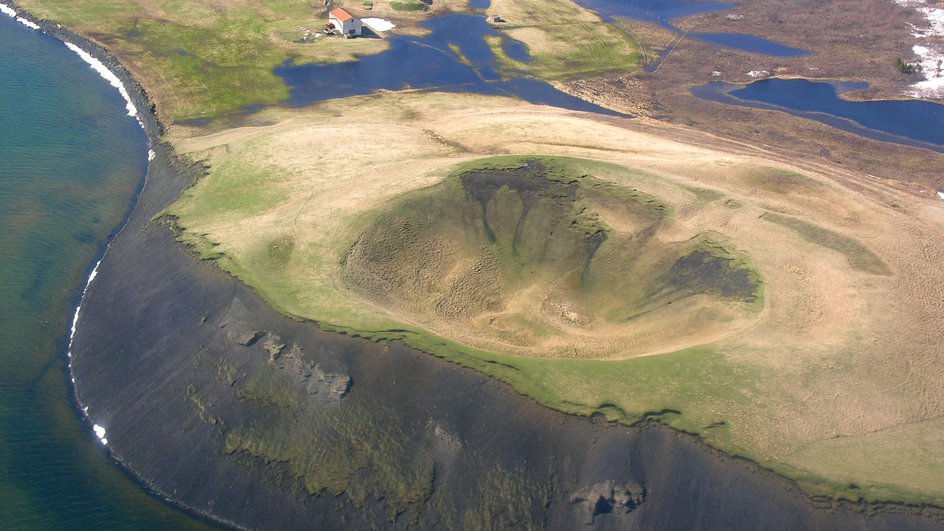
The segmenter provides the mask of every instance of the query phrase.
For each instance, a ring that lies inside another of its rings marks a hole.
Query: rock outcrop
[[[571,502],[581,508],[587,514],[586,525],[593,525],[597,516],[603,514],[629,514],[642,504],[645,498],[645,489],[640,485],[634,482],[627,482],[619,483],[612,480],[595,484],[590,487],[578,490],[571,497]]]

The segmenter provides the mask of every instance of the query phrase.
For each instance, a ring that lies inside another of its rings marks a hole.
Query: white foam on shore
[[[75,310],[71,326],[67,353],[67,357],[71,360],[73,343],[81,310],[81,301]],[[98,268],[101,263],[101,259],[97,261],[90,274],[83,289],[80,301],[84,299],[91,284],[97,275]],[[71,361],[70,362],[70,369],[71,367]]]
[[[130,97],[130,96],[121,80],[112,72],[99,60],[81,48],[74,44],[66,41],[63,41],[66,46],[77,54],[107,81],[113,86],[118,89],[120,94],[125,100],[129,116],[136,117],[138,112]]]
[[[41,27],[37,24],[33,23],[33,22],[21,17],[16,17],[16,20],[22,24],[30,28],[35,30],[39,30],[40,28]]]
[[[18,22],[34,30],[40,30],[40,26],[29,20],[22,17],[17,16],[17,12],[12,8],[6,4],[0,3],[0,12],[1,12],[13,18]]]
[[[375,18],[363,18],[361,20],[363,24],[369,26],[372,30],[381,32],[385,31],[389,31],[397,26],[390,21],[385,19]]]
[[[80,401],[73,368],[73,352],[75,337],[83,303],[93,282],[97,276],[99,267],[107,254],[114,239],[125,230],[129,217],[119,228],[112,240],[108,242],[102,255],[92,268],[81,294],[79,302],[75,310],[70,330],[67,352],[67,364],[75,398],[85,418],[91,420],[88,414],[89,407]],[[93,428],[103,445],[107,445],[108,441],[104,436],[104,429],[96,423]],[[145,173],[142,186],[138,194],[143,193],[148,184],[148,174]],[[148,149],[148,162],[156,156],[155,151]],[[139,195],[135,201],[141,196]]]
[[[130,96],[121,80],[99,60],[75,44],[65,41],[61,41],[114,87],[118,89],[119,93],[126,102],[126,107],[129,116],[135,117],[142,128],[146,129]],[[110,241],[102,257],[95,263],[83,288],[79,303],[76,307],[71,324],[67,352],[69,375],[80,408],[84,416],[88,419],[88,406],[81,403],[78,399],[76,384],[72,363],[74,342],[83,302],[92,283],[96,277],[101,263],[110,246]],[[17,16],[17,11],[5,3],[0,3],[0,12],[14,19],[18,22],[34,30],[42,31],[39,25],[25,18]],[[109,440],[105,437],[106,429],[95,423],[92,428],[96,436],[103,445],[107,446]],[[149,148],[147,158],[148,162],[152,161],[157,154]],[[147,185],[147,174],[145,174],[144,181],[142,188]],[[124,231],[124,226],[120,226],[118,233]]]
[[[93,424],[93,430],[96,435],[99,439],[102,444],[107,446],[108,441],[105,437],[106,432],[105,428],[97,424]]]

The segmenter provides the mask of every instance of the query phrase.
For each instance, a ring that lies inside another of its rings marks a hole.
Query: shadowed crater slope
[[[684,241],[673,241],[662,229],[671,223],[671,209],[656,197],[594,177],[587,169],[599,164],[575,159],[536,157],[497,157],[465,163],[440,184],[404,195],[371,214],[362,233],[343,259],[341,278],[348,289],[399,319],[477,348],[532,356],[618,358],[667,351],[715,339],[749,323],[762,305],[761,280],[744,256],[714,233],[704,233]]]

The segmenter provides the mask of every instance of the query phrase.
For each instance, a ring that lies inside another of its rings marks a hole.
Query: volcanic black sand
[[[940,522],[911,507],[819,503],[806,497],[790,483],[745,461],[721,456],[691,438],[657,426],[630,428],[564,415],[542,407],[484,376],[398,344],[378,344],[321,331],[314,323],[296,321],[277,314],[244,285],[194,257],[174,239],[170,224],[152,219],[195,175],[176,164],[163,146],[151,165],[147,186],[125,230],[115,239],[83,304],[72,361],[78,396],[91,421],[106,427],[111,453],[137,476],[170,499],[228,523],[251,528],[432,527],[494,528],[530,526],[569,529],[591,523],[600,528],[931,528]]]

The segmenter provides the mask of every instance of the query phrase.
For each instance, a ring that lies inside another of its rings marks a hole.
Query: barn
[[[333,25],[333,29],[346,37],[360,36],[362,32],[362,23],[360,19],[356,18],[344,9],[340,8],[335,8],[329,11],[329,25]]]

